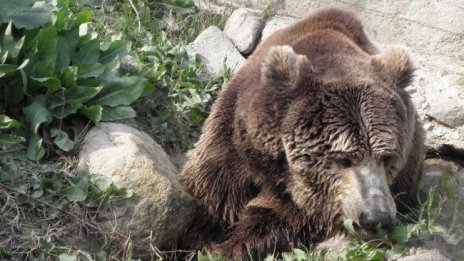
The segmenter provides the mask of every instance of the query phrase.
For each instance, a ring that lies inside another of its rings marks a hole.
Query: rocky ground
[[[390,7],[370,1],[348,1],[349,6],[362,14],[368,36],[372,36],[380,50],[387,44],[404,43],[411,51],[411,55],[417,69],[414,83],[407,89],[410,94],[422,119],[427,135],[428,158],[425,164],[426,189],[440,183],[444,178],[455,185],[464,177],[464,68],[463,64],[464,44],[464,5],[457,1],[441,1],[435,4],[414,1],[408,5],[403,3]],[[115,184],[133,189],[136,196],[109,214],[109,227],[116,227],[131,232],[139,251],[152,245],[167,246],[178,236],[193,215],[192,200],[180,188],[176,180],[178,169],[172,165],[163,150],[147,135],[123,124],[104,123],[88,132],[80,159],[80,165],[83,172],[97,172],[109,176]],[[225,68],[238,69],[259,42],[275,31],[296,21],[303,14],[322,4],[304,4],[300,9],[292,0],[282,7],[277,0],[274,12],[240,8],[232,13],[223,30],[215,26],[210,27],[200,34],[190,46],[190,51],[200,55],[210,76],[220,74]],[[412,248],[407,256],[393,258],[397,260],[449,260],[453,254],[444,240],[438,242],[425,241]],[[200,7],[222,12],[226,4],[245,5],[250,2],[254,7],[263,9],[262,1],[224,1],[216,5],[202,1],[197,1]],[[457,194],[464,198],[464,189],[461,182]],[[462,212],[456,215],[462,220]],[[146,231],[157,231],[147,235]],[[449,208],[450,213],[457,208]]]

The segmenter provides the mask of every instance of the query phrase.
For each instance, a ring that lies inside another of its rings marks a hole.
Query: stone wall
[[[298,17],[304,17],[318,8],[330,6],[344,6],[355,11],[362,17],[368,37],[372,40],[386,44],[405,44],[421,55],[436,55],[454,59],[462,65],[464,61],[464,1],[458,0],[444,0],[440,1],[434,0],[390,1],[362,0],[346,0],[342,1],[328,0],[311,1],[306,0],[194,0],[200,5],[206,7],[214,5],[226,5],[236,7],[249,7],[264,10],[269,13],[275,12],[284,15]]]

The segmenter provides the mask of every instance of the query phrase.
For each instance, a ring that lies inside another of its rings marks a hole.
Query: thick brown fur
[[[203,132],[195,147],[188,155],[188,160],[180,177],[181,184],[199,205],[199,213],[192,228],[183,240],[183,247],[220,252],[231,258],[242,258],[287,250],[302,244],[308,247],[344,230],[341,225],[346,212],[343,205],[353,184],[348,175],[342,175],[369,159],[384,172],[393,195],[402,194],[397,200],[408,206],[414,203],[417,182],[420,176],[423,156],[423,133],[414,108],[404,88],[411,80],[413,69],[406,52],[398,48],[391,48],[380,54],[365,36],[360,21],[353,13],[337,8],[322,9],[297,23],[274,33],[262,42],[220,94],[203,128]],[[348,157],[351,166],[339,165],[340,159]]]

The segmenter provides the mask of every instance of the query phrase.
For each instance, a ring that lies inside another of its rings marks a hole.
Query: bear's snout
[[[380,227],[385,230],[390,230],[396,215],[396,206],[389,187],[384,167],[375,160],[371,158],[366,160],[359,165],[345,169],[341,174],[342,178],[341,195],[343,195],[340,199],[341,205],[345,218],[351,218],[360,228],[373,231]]]
[[[380,227],[388,231],[390,231],[392,227],[393,221],[393,219],[390,213],[385,211],[372,211],[366,210],[368,211],[363,211],[360,213],[358,218],[360,227],[376,229],[380,224]]]

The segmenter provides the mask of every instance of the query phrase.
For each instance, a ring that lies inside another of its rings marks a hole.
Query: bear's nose
[[[382,211],[374,211],[372,212],[362,212],[359,216],[359,224],[361,227],[370,228],[374,228],[378,226],[380,223],[380,225],[383,229],[390,230],[392,226],[393,220],[390,214],[390,213]]]

